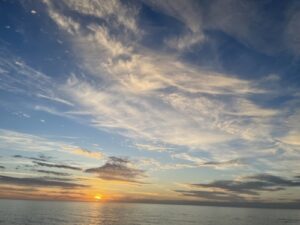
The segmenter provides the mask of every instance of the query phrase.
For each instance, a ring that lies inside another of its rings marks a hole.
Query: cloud
[[[75,0],[66,0],[68,1],[63,1],[69,9],[76,11],[81,14],[84,15],[92,16],[103,19],[107,22],[112,22],[112,26],[122,25],[121,27],[133,32],[138,32],[136,18],[138,14],[138,9],[133,5],[128,4],[130,3],[124,4],[123,2],[116,0],[110,1],[108,2],[104,0],[97,1],[89,0],[83,3],[79,3]],[[55,1],[46,1],[50,5]]]
[[[235,137],[231,135],[237,135],[237,138],[251,138],[251,135],[258,136],[257,130],[250,133],[253,128],[246,128],[253,125],[243,123],[243,118],[241,118],[241,122],[237,121],[236,115],[232,115],[238,113],[242,116],[247,117],[247,120],[252,120],[249,116],[261,118],[262,117],[268,118],[277,114],[257,107],[254,115],[249,109],[248,114],[242,113],[243,107],[230,107],[237,112],[231,112],[229,108],[224,109],[224,103],[204,97],[191,98],[183,94],[150,93],[147,98],[113,89],[113,90],[98,89],[90,84],[72,77],[66,87],[66,91],[93,116],[92,125],[105,130],[117,132],[129,137],[144,140],[157,141],[168,144],[175,145],[181,145],[191,147],[199,147],[202,145],[227,141]],[[263,124],[254,123],[256,127],[260,128]],[[215,113],[210,113],[212,108]],[[242,133],[245,129],[248,133]],[[236,126],[233,129],[229,126]],[[228,119],[232,119],[232,123]],[[214,86],[218,85],[215,82]],[[171,128],[176,127],[176,129]]]
[[[204,158],[203,159],[201,158],[192,156],[187,153],[183,152],[185,153],[176,153],[171,155],[173,156],[171,157],[180,159],[193,162],[198,165],[202,165],[208,160]]]
[[[17,132],[9,130],[1,129],[0,130],[0,148],[3,149],[10,149],[22,151],[28,151],[37,152],[50,151],[57,150],[61,148],[62,143],[57,142],[48,140],[49,139],[43,138],[38,136],[25,133]]]
[[[174,190],[179,194],[189,198],[197,199],[201,202],[206,202],[217,203],[221,202],[226,203],[242,203],[246,205],[249,203],[253,204],[253,206],[258,206],[265,203],[272,205],[272,202],[277,204],[276,202],[276,196],[281,196],[275,194],[273,197],[271,193],[288,190],[290,190],[289,188],[300,188],[300,182],[299,178],[295,177],[293,179],[289,179],[278,176],[267,174],[258,174],[256,175],[241,177],[237,179],[233,180],[217,180],[210,183],[202,184],[191,184],[187,186],[188,190]],[[290,198],[277,198],[278,202],[287,202],[291,203]],[[269,200],[267,200],[268,196],[272,196]]]
[[[296,107],[283,104],[278,108],[277,103],[289,98],[285,93],[297,95],[291,90],[283,91],[281,75],[265,74],[265,78],[255,79],[264,70],[265,64],[247,78],[241,74],[226,73],[221,61],[232,61],[227,56],[227,47],[237,47],[236,51],[229,51],[243,58],[243,53],[256,56],[268,65],[274,60],[256,51],[271,54],[282,51],[284,44],[280,43],[282,36],[289,42],[288,48],[298,51],[297,38],[298,13],[296,5],[283,15],[275,27],[272,21],[273,14],[262,10],[268,1],[256,2],[229,0],[220,0],[199,2],[191,0],[183,1],[143,1],[141,4],[133,1],[102,0],[81,2],[74,0],[64,0],[60,1],[44,0],[42,5],[57,28],[51,26],[51,33],[58,35],[63,41],[59,41],[61,45],[66,44],[76,65],[70,69],[77,72],[68,73],[57,80],[56,76],[50,77],[32,68],[23,60],[4,51],[0,55],[1,90],[23,97],[25,105],[28,97],[34,100],[34,112],[28,122],[34,119],[33,115],[47,113],[85,123],[104,131],[122,136],[140,150],[160,152],[147,154],[165,156],[170,155],[171,159],[161,158],[157,161],[149,159],[139,160],[146,167],[134,167],[130,161],[111,157],[102,167],[88,169],[87,172],[98,174],[101,179],[141,183],[146,174],[141,168],[177,169],[210,167],[204,170],[238,167],[243,170],[297,172],[299,137],[298,120],[286,119]],[[52,151],[99,159],[104,156],[101,152],[94,152],[72,144],[52,140],[41,136],[6,130],[0,130],[0,149],[4,151],[18,151],[39,152]],[[225,194],[232,198],[244,198],[224,188],[214,193],[196,190],[189,194],[211,196],[211,198],[223,198]],[[38,157],[26,157],[35,161],[36,166],[53,168],[81,170],[77,167],[44,161]],[[242,189],[239,182],[271,183],[257,178],[245,178],[241,180],[227,181],[230,185]],[[152,17],[139,10],[149,9],[145,5],[161,14],[165,20],[146,21]],[[194,62],[207,55],[216,54],[208,67]],[[59,175],[56,171],[38,170],[50,175]],[[255,190],[244,189],[245,194],[255,196]],[[153,39],[151,32],[156,28],[160,33]],[[45,127],[55,118],[38,117],[46,119]],[[285,60],[282,61],[275,69],[285,65]],[[271,190],[277,187],[261,186]],[[287,21],[288,25],[286,29],[281,28]],[[240,168],[248,163],[252,166]],[[292,64],[289,73],[294,71]],[[225,172],[242,172],[237,170]]]
[[[56,91],[38,92],[37,97],[72,107],[72,119],[80,118],[83,112],[89,116],[91,126],[128,137],[139,143],[136,147],[146,150],[164,151],[163,146],[182,147],[209,153],[212,160],[203,162],[202,166],[210,166],[216,168],[242,165],[241,159],[245,150],[229,145],[243,141],[259,150],[275,143],[274,131],[277,127],[273,122],[281,119],[285,115],[282,111],[260,105],[253,99],[259,95],[268,96],[269,90],[264,88],[261,82],[239,78],[234,74],[210,71],[188,63],[177,56],[149,48],[143,44],[137,36],[142,37],[144,27],[140,27],[139,18],[139,8],[130,3],[126,4],[119,1],[78,3],[74,1],[64,1],[60,3],[53,1],[45,1],[49,15],[69,40],[73,50],[77,52],[80,65],[86,75],[71,74],[65,83],[54,87],[50,78],[41,87],[48,85]],[[228,1],[228,5],[217,0],[214,7],[208,7],[214,16],[203,14],[205,7],[195,1],[177,2],[170,1],[164,2],[150,1],[145,3],[181,22],[187,28],[165,41],[175,48],[182,50],[200,42],[205,36],[202,28],[216,28],[236,37],[247,44],[252,33],[247,26],[238,32],[234,25],[252,24],[254,18],[259,9],[253,3],[237,4],[233,1]],[[34,140],[25,149],[37,149],[34,143],[39,143],[42,149],[60,149],[65,145],[51,143],[46,139],[36,139],[36,137],[23,137],[22,141],[14,140],[17,149],[23,148],[23,140]],[[219,14],[224,7],[226,12],[232,12],[231,6],[237,11],[255,8],[254,14],[230,14],[222,20]],[[89,157],[101,158],[100,154],[72,146],[71,152]],[[61,116],[71,115],[70,113],[57,111],[37,105],[36,109]],[[233,153],[234,159],[221,159],[217,156],[221,151]],[[20,69],[31,70],[21,60],[11,66]],[[150,146],[143,143],[163,143],[158,146]],[[14,141],[6,138],[4,147]],[[73,11],[82,16],[75,18]],[[97,20],[90,20],[91,16]],[[41,143],[46,143],[46,147]]]
[[[77,51],[83,67],[87,70],[89,75],[85,76],[77,76],[72,74],[61,89],[65,92],[65,96],[78,107],[72,112],[84,112],[92,117],[90,124],[102,130],[119,134],[133,139],[138,143],[155,142],[175,146],[182,146],[193,149],[209,149],[210,146],[242,139],[258,142],[264,140],[269,139],[273,128],[270,124],[270,119],[279,116],[278,110],[265,108],[250,100],[249,95],[264,94],[268,91],[260,88],[257,82],[238,78],[232,75],[209,71],[187,63],[173,55],[157,52],[140,45],[139,39],[131,37],[144,29],[138,26],[137,20],[138,8],[130,4],[125,6],[120,2],[97,4],[93,2],[94,8],[89,5],[81,4],[71,1],[65,1],[63,6],[59,7],[51,1],[47,1],[49,15],[62,31],[70,35],[73,48]],[[202,18],[200,5],[192,0],[184,3],[170,1],[162,3],[154,1],[144,3],[179,20],[188,27],[187,37],[191,40],[202,35]],[[83,27],[79,20],[68,13],[62,14],[61,9],[74,10],[83,16],[92,15],[106,22],[98,23],[88,20]],[[187,43],[183,36],[169,41],[180,48],[182,40]],[[125,22],[119,18],[120,4],[124,10],[120,14],[129,18]],[[120,28],[118,33],[113,31],[116,27]],[[148,145],[139,148],[150,149]],[[108,26],[107,20],[111,22]]]
[[[91,168],[84,171],[88,173],[93,173],[97,174],[98,177],[104,180],[122,181],[123,182],[142,184],[143,183],[140,179],[144,178],[146,177],[143,170],[140,170],[133,167],[129,165],[130,161],[126,159],[115,157],[110,157],[108,161],[102,166],[97,168]]]
[[[66,149],[70,151],[74,154],[81,155],[86,157],[100,159],[104,157],[104,154],[100,152],[93,152],[89,150],[81,148],[70,148],[66,147]]]
[[[246,46],[256,50],[256,51],[271,55],[277,54],[284,50],[287,50],[282,35],[278,35],[279,33],[283,34],[285,33],[286,19],[278,20],[278,13],[275,14],[273,8],[269,10],[265,10],[265,8],[268,4],[268,2],[262,1],[258,2],[230,0],[216,0],[205,9],[209,12],[204,16],[207,23],[205,27],[207,29],[221,30]],[[256,25],[260,23],[260,27]],[[264,31],[268,30],[268,32]]]
[[[32,187],[28,187],[20,188],[13,187],[10,185],[8,186],[4,185],[2,186],[1,184],[1,190],[6,192],[6,193],[10,192],[8,193],[15,192],[26,192],[27,194],[29,193],[33,193],[31,192],[37,191],[37,189]],[[2,191],[1,195],[3,193]]]
[[[293,132],[290,132],[285,136],[282,138],[281,137],[281,141],[283,141],[285,143],[297,146],[300,146],[300,132],[295,131],[291,131]]]
[[[239,158],[227,160],[217,161],[212,161],[206,158],[201,158],[190,155],[187,153],[177,153],[170,155],[174,158],[181,159],[183,160],[192,162],[191,167],[212,167],[216,169],[223,169],[235,167],[239,167],[244,166],[248,164],[247,161],[248,161],[252,158]]]
[[[53,86],[51,78],[40,72],[35,70],[30,67],[23,61],[19,58],[14,56],[8,52],[6,48],[1,47],[0,62],[1,74],[1,80],[0,89],[1,89],[7,92],[11,92],[19,94],[23,94],[27,96],[33,93],[41,93],[46,96],[48,95],[48,90]],[[29,88],[30,92],[26,92]]]
[[[23,111],[17,111],[19,112],[14,112],[13,115],[15,115],[20,118],[24,118],[28,119],[32,117],[31,116],[27,114],[22,112]]]
[[[59,151],[71,154],[79,155],[91,158],[98,158],[98,159],[103,157],[103,153],[99,152],[93,152],[89,150],[81,148],[81,147],[69,144],[64,142],[58,141],[53,141],[46,138],[30,134],[1,129],[0,130],[0,149],[8,149],[21,151],[32,152],[38,152]],[[30,157],[19,155],[15,155],[14,158],[24,158],[33,160],[38,161],[48,161],[50,158],[44,156],[43,154],[38,157]]]
[[[202,29],[202,17],[201,12],[202,10],[200,4],[199,5],[196,1],[190,0],[185,1],[175,0],[168,0],[164,1],[154,0],[147,0],[149,1],[144,1],[146,5],[147,4],[158,10],[159,10],[172,17],[180,21],[186,25],[191,31],[196,32]]]
[[[49,96],[41,94],[37,94],[37,97],[45,99],[56,102],[70,106],[74,106],[74,104],[64,99],[54,96]]]
[[[36,152],[47,151],[56,150],[57,145],[55,142],[51,142],[39,137],[32,135],[17,132],[5,130],[0,130],[0,148],[3,149],[10,149],[22,151],[29,151]]]
[[[0,164],[0,169],[5,169],[5,166],[1,166]]]
[[[172,18],[181,22],[184,26],[183,31],[177,36],[165,39],[165,43],[170,47],[179,51],[189,50],[192,46],[201,43],[205,40],[205,35],[203,31],[202,22],[202,9],[199,3],[195,1],[191,0],[183,1],[174,0],[168,1],[170,0],[164,1],[151,0],[149,1],[142,1],[154,9],[172,17]]]
[[[170,38],[165,40],[165,43],[171,48],[173,48],[181,51],[182,50],[190,49],[190,48],[199,43],[204,41],[205,39],[204,35],[202,34],[193,34],[187,33],[186,35]]]
[[[277,119],[283,118],[282,111],[264,107],[255,102],[252,97],[258,95],[268,95],[268,91],[260,82],[238,78],[235,74],[228,74],[210,71],[188,63],[178,56],[151,49],[139,42],[146,27],[140,27],[139,14],[140,8],[130,3],[126,4],[120,1],[79,3],[75,1],[63,1],[59,3],[52,1],[45,1],[49,15],[69,40],[73,50],[77,52],[80,65],[86,71],[84,76],[71,74],[66,83],[53,85],[53,80],[42,74],[44,78],[50,80],[40,85],[48,93],[40,92],[35,93],[37,97],[72,107],[72,111],[62,112],[50,107],[36,106],[37,110],[43,111],[77,120],[83,116],[82,111],[90,119],[89,124],[103,130],[119,134],[133,139],[138,143],[156,142],[168,146],[176,146],[205,151],[214,156],[217,148],[223,144],[237,142],[241,140],[250,141],[249,145],[254,145],[261,149],[268,145],[274,144],[273,131],[277,128],[272,123]],[[169,1],[162,3],[158,1],[143,2],[158,11],[168,15],[182,23],[186,28],[165,41],[172,43],[174,48],[185,49],[201,41],[200,38],[206,38],[202,29],[211,28],[216,28],[242,39],[250,31],[247,27],[241,30],[242,34],[237,34],[232,24],[252,24],[253,15],[231,15],[221,20],[205,14],[206,7],[194,1],[178,2]],[[235,8],[244,10],[255,7],[254,14],[256,15],[257,9],[253,4],[249,3],[242,5],[229,1],[227,3]],[[223,5],[230,13],[230,8],[218,0],[215,7],[208,7],[216,17]],[[10,66],[37,72],[20,60]],[[141,145],[137,148],[148,150],[162,151],[161,147]],[[242,149],[230,150],[238,158],[242,156]],[[74,17],[73,11],[81,15],[81,17]],[[73,151],[76,153],[91,156],[80,151]],[[237,16],[241,21],[234,21]],[[97,20],[90,20],[91,16]]]
[[[299,42],[300,36],[300,32],[295,28],[299,27],[300,23],[299,24],[300,15],[300,11],[299,13],[300,6],[299,2],[293,2],[288,8],[287,12],[286,13],[287,25],[286,25],[284,34],[285,42],[288,48],[295,54],[299,56],[300,50],[300,40]]]
[[[219,180],[206,184],[192,184],[191,186],[196,188],[200,188],[218,190],[225,192],[240,194],[255,195],[260,195],[260,192],[264,191],[265,192],[271,192],[275,191],[284,190],[288,187],[300,187],[300,179],[291,180],[277,176],[272,175],[268,174],[256,174],[258,175],[248,176],[238,180]]]
[[[54,179],[56,178],[49,179],[51,178],[36,177],[38,178],[21,178],[17,177],[5,176],[0,175],[0,183],[5,184],[17,185],[24,186],[29,186],[46,187],[50,187],[69,188],[80,188],[87,187],[86,185],[78,184],[77,183],[65,182],[58,180]]]
[[[46,106],[42,105],[36,105],[34,108],[34,110],[44,112],[57,116],[69,118],[72,118],[72,116],[65,112],[57,110],[56,108]]]
[[[300,143],[299,141],[300,133],[300,129],[298,125],[300,122],[300,111],[299,102],[297,101],[295,102],[291,102],[292,105],[291,110],[292,111],[286,119],[286,124],[287,132],[284,133],[279,139],[284,143],[292,145],[294,147],[299,147]]]
[[[169,147],[162,146],[153,144],[137,143],[135,143],[135,146],[139,149],[149,151],[160,152],[164,152],[170,149]]]
[[[49,76],[31,67],[23,60],[21,58],[14,55],[7,49],[5,44],[1,47],[0,62],[0,69],[1,79],[0,90],[17,95],[28,98],[40,98],[48,100],[52,103],[58,103],[63,104],[69,106],[73,106],[73,104],[64,98],[62,94],[58,89],[59,85]],[[25,118],[29,118],[30,116],[26,114],[22,113]]]
[[[201,165],[206,166],[211,166],[217,168],[226,168],[230,167],[245,166],[246,164],[246,159],[240,158],[236,159],[235,159],[224,161],[212,161],[206,162]]]
[[[64,176],[70,176],[70,174],[68,173],[59,172],[44,170],[34,170],[40,173],[48,174],[49,175]]]
[[[227,193],[220,191],[209,191],[191,190],[186,191],[184,190],[176,190],[176,192],[188,197],[194,197],[203,199],[211,201],[227,201],[232,202],[243,201],[247,200],[245,198],[236,194]]]
[[[210,157],[202,163],[196,162],[168,165],[164,168],[210,167],[216,169],[239,167],[246,165],[244,158],[248,158],[252,148],[252,154],[259,154],[273,146],[277,147],[276,142],[277,134],[273,131],[280,129],[279,123],[286,115],[284,110],[266,107],[255,100],[259,96],[269,97],[275,91],[267,88],[265,79],[250,80],[240,78],[235,74],[227,74],[220,71],[211,71],[183,60],[180,56],[180,52],[202,43],[203,39],[208,38],[202,30],[211,27],[220,29],[241,39],[244,34],[236,34],[228,24],[237,14],[224,19],[224,25],[220,24],[212,18],[206,19],[205,7],[195,1],[179,2],[168,1],[164,3],[153,1],[143,3],[181,22],[184,27],[178,34],[170,35],[163,40],[178,50],[179,54],[173,54],[148,47],[141,41],[142,35],[147,27],[141,27],[137,17],[139,8],[129,4],[123,9],[129,12],[134,11],[130,19],[136,25],[132,26],[124,25],[115,13],[121,3],[117,1],[113,7],[108,3],[104,3],[94,9],[87,5],[67,1],[59,7],[49,0],[47,4],[49,15],[63,33],[67,35],[84,71],[85,75],[71,74],[67,80],[60,88],[65,99],[74,104],[72,111],[73,119],[88,115],[85,121],[96,128],[132,139],[138,149],[149,151],[165,151],[164,146],[169,146],[204,152]],[[85,19],[83,24],[68,11],[73,9]],[[92,15],[100,21],[89,20],[85,15]],[[208,9],[217,11],[222,8],[222,2],[217,2],[218,9]],[[220,157],[224,152],[228,153],[225,158]],[[247,33],[249,28],[244,28],[243,32]],[[278,84],[278,78],[271,81]],[[240,22],[235,23],[243,24],[248,18]],[[248,2],[245,7],[253,7]],[[249,43],[243,38],[243,43]],[[231,10],[226,5],[226,10]],[[242,7],[240,3],[237,7]]]
[[[292,54],[299,55],[300,46],[299,39],[300,32],[295,28],[299,26],[299,3],[295,2],[291,2],[287,3],[285,8],[280,13],[276,12],[275,7],[271,7],[269,11],[265,9],[269,3],[268,1],[251,2],[244,0],[218,0],[207,2],[200,2],[195,0],[183,1],[162,1],[150,0],[143,3],[149,5],[155,10],[172,17],[174,19],[182,22],[186,28],[196,34],[207,36],[207,31],[221,31],[235,39],[239,42],[243,44],[248,48],[253,48],[257,51],[270,55],[277,54],[287,50]],[[277,17],[282,14],[280,21]]]
[[[46,162],[50,160],[51,158],[52,157],[48,157],[43,155],[39,155],[39,157],[30,157],[19,155],[15,155],[12,157],[17,158],[28,159],[38,161]]]
[[[195,168],[196,166],[191,164],[185,163],[161,162],[152,158],[146,157],[148,158],[141,158],[139,159],[135,162],[138,167],[147,169],[147,171],[166,170],[177,170],[187,168]]]
[[[53,164],[41,162],[38,162],[34,161],[35,164],[42,167],[56,168],[67,169],[79,171],[83,170],[82,169],[78,167],[68,165],[58,164]]]

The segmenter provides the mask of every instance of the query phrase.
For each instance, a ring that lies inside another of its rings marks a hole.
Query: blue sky
[[[16,189],[1,196],[12,198],[42,198],[43,193],[61,199],[89,199],[89,195],[100,194],[109,200],[146,201],[150,199],[175,201],[218,202],[279,202],[290,203],[296,201],[299,189],[300,113],[300,68],[299,64],[300,44],[300,5],[298,1],[237,1],[233,0],[197,1],[78,1],[74,0],[54,1],[29,1],[2,1],[0,9],[0,114],[0,160],[1,171],[0,184],[3,188],[12,186]],[[77,191],[64,190],[72,184]],[[28,190],[28,186],[38,193]]]

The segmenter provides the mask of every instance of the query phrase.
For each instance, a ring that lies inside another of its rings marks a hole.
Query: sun
[[[98,194],[94,196],[94,198],[96,201],[100,201],[102,199],[102,195]]]

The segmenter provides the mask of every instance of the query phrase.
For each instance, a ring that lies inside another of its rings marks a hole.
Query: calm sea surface
[[[0,224],[7,225],[151,225],[191,225],[195,224],[200,225],[269,225],[300,224],[300,211],[298,210],[257,209],[217,207],[193,206],[160,205],[148,204],[106,203],[108,204],[94,203],[53,202],[31,201],[0,200]]]

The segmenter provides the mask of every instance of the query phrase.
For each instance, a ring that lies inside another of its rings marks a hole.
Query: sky
[[[296,1],[190,0],[141,1],[69,0],[17,1],[1,0],[0,5],[0,198],[26,199],[97,201],[115,201],[227,205],[271,205],[300,206],[300,74],[300,2]]]

